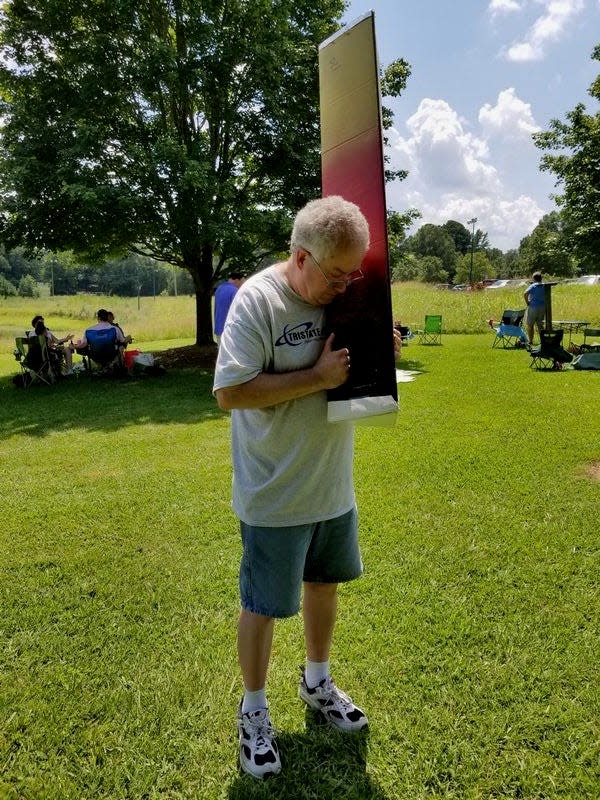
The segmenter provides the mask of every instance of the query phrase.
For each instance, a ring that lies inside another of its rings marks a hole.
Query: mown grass
[[[414,382],[400,385],[401,407],[395,429],[357,429],[356,476],[365,576],[342,590],[333,661],[335,679],[368,709],[370,735],[350,739],[314,727],[296,697],[297,667],[303,657],[300,619],[288,620],[277,627],[269,684],[272,715],[281,731],[283,774],[263,785],[237,773],[234,717],[241,690],[235,654],[239,544],[236,522],[230,511],[229,419],[213,403],[209,372],[174,369],[161,378],[116,382],[66,381],[52,388],[14,389],[7,376],[15,364],[0,368],[0,468],[3,490],[3,523],[0,529],[0,798],[16,799],[229,798],[425,800],[432,797],[596,800],[600,794],[599,598],[598,483],[593,465],[600,462],[599,375],[592,372],[534,372],[524,351],[491,350],[492,333],[445,336],[441,348],[409,344],[400,365],[422,371]]]

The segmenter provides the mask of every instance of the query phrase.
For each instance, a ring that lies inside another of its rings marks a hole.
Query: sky
[[[418,208],[423,215],[410,232],[427,222],[442,224],[450,218],[465,224],[476,216],[476,227],[488,233],[490,246],[506,250],[518,247],[520,240],[531,232],[543,215],[557,208],[550,195],[556,190],[554,174],[539,171],[541,152],[532,142],[531,133],[548,129],[550,119],[561,119],[581,101],[594,114],[599,106],[588,94],[589,87],[600,70],[600,63],[590,58],[594,47],[600,43],[600,0],[383,0],[351,0],[343,20],[349,23],[373,9],[379,62],[384,67],[401,56],[411,64],[412,74],[401,98],[384,98],[383,103],[394,111],[394,129],[389,132],[391,168],[409,170],[408,179],[387,186],[387,206],[397,211]]]

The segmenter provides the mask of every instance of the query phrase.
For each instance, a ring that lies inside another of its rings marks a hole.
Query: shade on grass
[[[235,654],[239,543],[236,523],[230,511],[229,419],[213,403],[210,374],[183,369],[160,378],[111,383],[84,379],[20,392],[0,380],[0,464],[3,492],[0,534],[0,798],[357,798],[590,798],[600,797],[598,534],[599,484],[585,473],[600,457],[599,375],[587,372],[535,373],[524,351],[491,350],[492,335],[446,336],[441,348],[409,344],[399,366],[422,370],[416,381],[400,386],[401,408],[395,429],[358,428],[355,472],[366,575],[343,589],[332,663],[336,680],[369,712],[369,737],[349,738],[313,727],[296,696],[297,668],[303,658],[300,619],[278,624],[269,681],[272,717],[282,732],[283,775],[262,786],[237,773],[234,716],[241,689]]]

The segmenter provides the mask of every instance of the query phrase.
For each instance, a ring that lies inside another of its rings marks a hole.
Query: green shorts
[[[240,523],[243,548],[239,577],[241,605],[246,610],[269,617],[291,617],[299,611],[302,582],[329,583],[346,582],[361,576],[363,569],[358,540],[358,523],[356,507],[349,512],[331,520],[304,525],[285,527],[261,527]]]

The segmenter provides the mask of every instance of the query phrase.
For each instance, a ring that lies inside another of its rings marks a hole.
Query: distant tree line
[[[521,240],[519,247],[505,252],[490,246],[487,232],[476,228],[474,235],[460,222],[449,220],[442,225],[424,224],[412,235],[406,235],[407,228],[420,216],[415,209],[405,213],[389,212],[388,219],[392,280],[419,280],[424,282],[457,284],[476,283],[488,278],[507,278],[527,276],[537,270],[556,277],[569,277],[580,274],[588,267],[587,259],[579,259],[573,251],[573,234],[562,212],[552,212],[544,216],[530,234]],[[44,251],[28,256],[23,247],[6,251],[0,247],[0,296],[39,296],[42,287],[51,294],[62,295],[82,292],[121,296],[184,295],[193,295],[195,291],[192,276],[184,269],[164,264],[149,257],[133,254],[128,257],[90,264],[80,263],[70,251],[56,253]]]
[[[478,228],[473,234],[460,222],[449,220],[442,225],[425,224],[410,236],[406,235],[407,225],[397,224],[395,212],[390,213],[390,257],[393,280],[419,280],[424,282],[462,284],[471,282],[477,283],[489,278],[507,278],[528,276],[535,271],[558,277],[570,277],[587,271],[589,261],[575,248],[572,230],[563,211],[553,211],[542,218],[531,233],[523,238],[518,247],[505,252],[490,246],[487,233]]]
[[[22,247],[6,251],[0,247],[0,296],[39,296],[43,291],[56,295],[66,295],[80,292],[122,296],[148,296],[164,294],[194,294],[194,286],[192,278],[186,270],[159,262],[147,257],[137,255],[91,264],[80,263],[70,252],[54,252],[43,251],[30,255]]]

